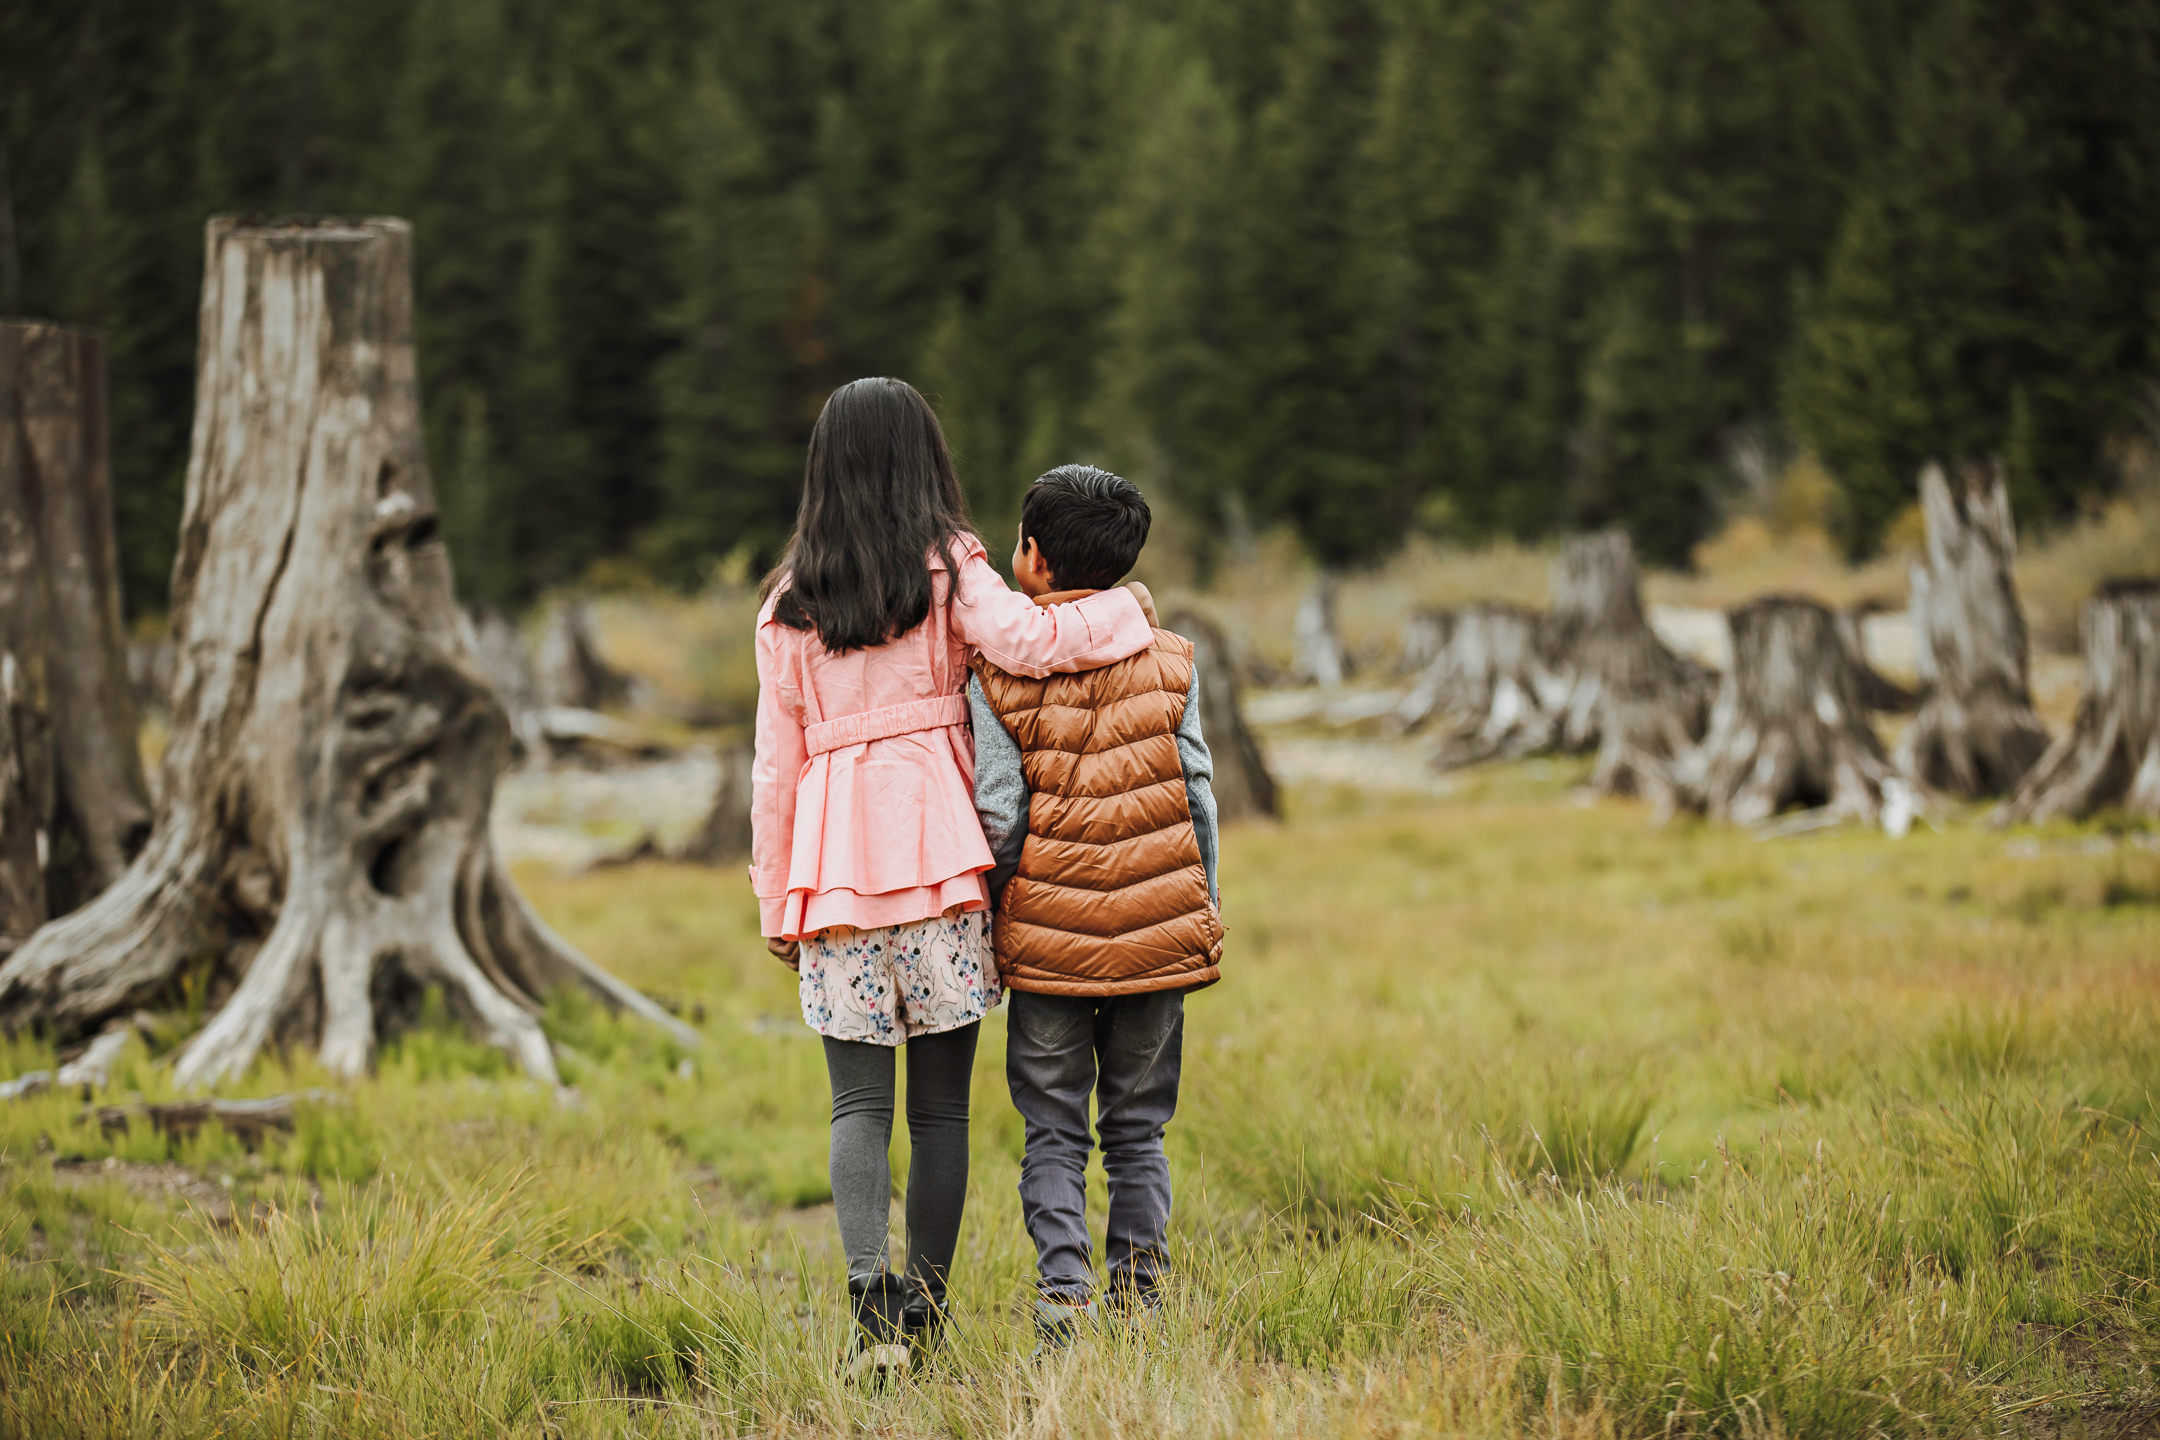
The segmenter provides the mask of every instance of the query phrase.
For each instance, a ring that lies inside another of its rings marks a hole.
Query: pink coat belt
[[[965,694],[951,694],[869,710],[806,726],[803,733],[808,754],[812,756],[871,741],[964,724],[969,721],[969,710]]]

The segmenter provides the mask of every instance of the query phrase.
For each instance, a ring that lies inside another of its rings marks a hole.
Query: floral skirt
[[[956,912],[874,930],[832,927],[802,940],[799,958],[799,994],[805,1023],[821,1035],[894,1047],[913,1037],[956,1029],[983,1018],[1002,998],[991,943],[989,911]]]

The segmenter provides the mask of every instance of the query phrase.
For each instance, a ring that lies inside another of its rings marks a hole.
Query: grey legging
[[[947,1275],[957,1241],[967,1189],[969,1097],[979,1021],[947,1032],[919,1036],[907,1042],[907,1113],[911,1151],[905,1210],[910,1252],[906,1272],[934,1308],[943,1308]],[[895,1066],[893,1047],[825,1037],[824,1046],[833,1095],[830,1178],[851,1280],[865,1279],[884,1268],[891,1192],[888,1150],[894,1116]]]

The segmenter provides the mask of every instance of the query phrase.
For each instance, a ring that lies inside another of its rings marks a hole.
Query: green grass
[[[705,1036],[694,1052],[578,1003],[551,1012],[574,1098],[530,1086],[435,1011],[382,1056],[377,1076],[305,1109],[294,1132],[253,1153],[213,1126],[181,1143],[139,1125],[107,1134],[73,1093],[0,1105],[0,1435],[1741,1435],[2099,1434],[2151,1415],[2160,1315],[2160,1163],[2154,1145],[2160,975],[2160,854],[2104,826],[2002,835],[1963,825],[1894,842],[1858,831],[1766,845],[1707,824],[1652,829],[1639,807],[1570,803],[1578,768],[1550,762],[1476,773],[1439,802],[1301,791],[1293,821],[1226,839],[1226,982],[1189,1002],[1185,1096],[1172,1131],[1179,1285],[1150,1333],[1111,1333],[1044,1367],[1026,1363],[1030,1256],[1014,1192],[1021,1130],[1002,1089],[1003,1016],[986,1025],[954,1345],[938,1372],[885,1396],[841,1384],[840,1260],[826,1199],[823,1065],[735,873],[655,866],[523,881],[551,920],[604,964],[675,1005]],[[262,1063],[234,1094],[329,1083],[299,1057]],[[168,1075],[138,1046],[121,1061],[113,1091],[169,1094]],[[26,1038],[0,1047],[0,1075],[50,1064],[50,1053]]]

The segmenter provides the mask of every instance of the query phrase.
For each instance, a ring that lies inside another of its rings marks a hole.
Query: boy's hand
[[[768,951],[790,969],[799,971],[799,958],[800,942],[796,940],[786,940],[767,937],[766,942]]]
[[[1160,628],[1159,618],[1150,592],[1144,583],[1137,581],[1129,581],[1124,584],[1134,595],[1151,627]]]

